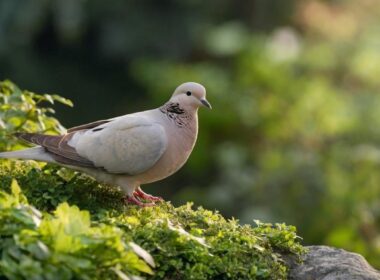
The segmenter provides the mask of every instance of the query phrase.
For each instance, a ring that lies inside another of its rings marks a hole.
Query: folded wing
[[[60,136],[55,136],[38,134],[18,133],[19,137],[35,144],[43,146],[55,159],[59,163],[82,167],[99,168],[105,169],[108,173],[135,175],[144,172],[153,166],[159,159],[167,148],[167,138],[164,128],[159,124],[150,121],[142,117],[126,116],[125,117],[99,123],[101,125],[95,126],[83,126],[79,129],[69,130],[67,134]]]

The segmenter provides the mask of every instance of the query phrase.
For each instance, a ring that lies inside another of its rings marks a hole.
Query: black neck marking
[[[189,114],[182,108],[180,107],[179,103],[169,102],[160,107],[160,111],[165,114],[168,118],[175,122],[177,126],[181,127],[185,126],[186,121],[190,120],[191,118]]]
[[[179,104],[180,103],[173,103],[172,102],[165,104],[162,108],[161,106],[161,111],[165,110],[166,111],[169,113],[172,113],[180,115],[185,113],[185,110],[180,107]]]
[[[162,113],[171,114],[181,115],[185,113],[185,110],[179,106],[179,103],[176,103],[171,102],[164,104],[161,108],[160,106],[160,110]]]

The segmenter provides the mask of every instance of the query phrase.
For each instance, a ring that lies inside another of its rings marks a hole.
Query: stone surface
[[[326,246],[308,246],[308,253],[305,255],[303,264],[298,264],[292,260],[287,260],[290,267],[289,279],[292,280],[380,280],[380,272],[371,267],[361,255],[343,250]]]

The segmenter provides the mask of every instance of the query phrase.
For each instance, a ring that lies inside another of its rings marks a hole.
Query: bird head
[[[210,103],[206,100],[206,89],[200,84],[193,82],[188,82],[182,84],[176,88],[170,100],[171,102],[175,102],[179,103],[183,107],[190,107],[196,109],[202,106],[206,107],[210,109],[212,108]]]

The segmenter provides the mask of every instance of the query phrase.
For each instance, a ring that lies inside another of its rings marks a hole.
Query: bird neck
[[[180,106],[180,104],[176,102],[169,101],[159,108],[160,112],[164,114],[168,117],[168,119],[174,122],[178,127],[182,127],[197,126],[197,108],[189,107],[184,107]]]
[[[163,113],[168,114],[174,114],[181,115],[185,113],[185,109],[180,107],[179,103],[175,102],[172,102],[170,101],[164,104],[164,105],[160,107],[160,111]]]

